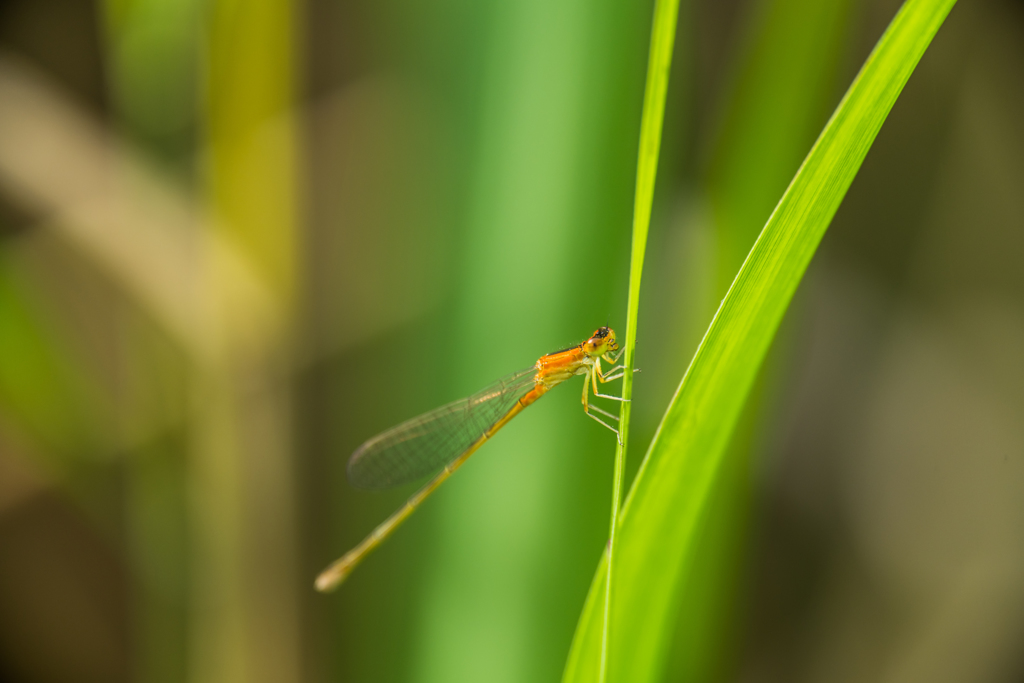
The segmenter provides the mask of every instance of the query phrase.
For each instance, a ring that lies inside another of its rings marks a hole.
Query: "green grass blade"
[[[624,371],[619,426],[619,438],[614,465],[609,542],[607,548],[609,560],[606,564],[605,597],[603,619],[599,679],[602,683],[607,679],[610,630],[611,630],[610,609],[612,602],[614,555],[630,417],[640,286],[653,200],[662,132],[666,95],[675,37],[679,0],[658,0],[655,5],[641,125],[634,208],[630,272],[625,345]]]
[[[678,607],[674,598],[693,543],[693,532],[737,418],[782,317],[820,241],[893,104],[955,0],[909,0],[902,7],[857,76],[783,196],[747,258],[709,328],[661,424],[623,509],[618,531],[612,598],[608,680],[639,682],[658,680]],[[594,596],[604,594],[605,567],[602,560],[579,623],[563,681],[595,681],[602,630],[602,613]]]

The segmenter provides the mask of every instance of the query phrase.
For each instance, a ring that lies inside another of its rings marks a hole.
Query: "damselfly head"
[[[608,352],[613,352],[619,349],[614,330],[608,327],[602,327],[597,329],[591,337],[583,345],[583,349],[587,355],[594,357],[600,356]]]

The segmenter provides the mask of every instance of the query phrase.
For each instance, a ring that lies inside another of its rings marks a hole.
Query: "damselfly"
[[[379,489],[411,482],[436,472],[435,476],[410,498],[406,504],[381,524],[362,542],[322,572],[314,584],[319,591],[330,591],[337,587],[363,558],[393,532],[422,502],[481,446],[521,411],[554,387],[575,375],[585,375],[582,398],[585,413],[619,436],[619,430],[598,416],[617,421],[618,417],[589,403],[591,388],[594,396],[621,401],[619,397],[599,393],[598,384],[621,378],[625,368],[615,364],[621,355],[614,331],[602,326],[585,342],[565,350],[543,356],[531,367],[507,376],[472,396],[441,407],[405,422],[365,442],[351,457],[347,470],[350,482],[358,488]],[[602,359],[614,366],[604,371],[601,364]]]

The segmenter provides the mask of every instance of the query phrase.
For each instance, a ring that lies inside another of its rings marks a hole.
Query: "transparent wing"
[[[509,375],[471,396],[449,404],[407,421],[367,441],[353,453],[347,467],[349,481],[358,488],[377,489],[390,487],[413,481],[438,471],[461,455],[514,406],[516,402],[533,388],[536,369],[531,367]]]

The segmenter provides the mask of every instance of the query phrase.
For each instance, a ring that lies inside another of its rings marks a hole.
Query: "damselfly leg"
[[[621,397],[603,394],[598,391],[598,382],[605,383],[620,379],[624,373],[624,366],[620,365],[610,368],[607,375],[602,371],[600,358],[596,358],[588,378],[584,381],[583,394],[583,402],[585,413],[590,417],[615,433],[619,444],[622,445],[621,436],[619,430],[592,413],[592,410],[606,417],[618,422],[619,418],[609,412],[589,403],[589,395],[592,388],[593,396],[623,402],[629,401]],[[612,358],[608,358],[609,354],[605,354],[604,359],[614,363],[621,355],[621,351]],[[618,374],[613,374],[618,370]]]

